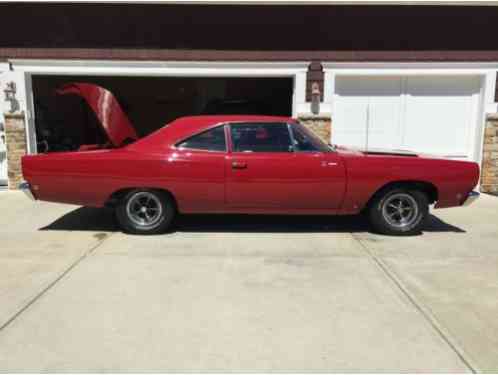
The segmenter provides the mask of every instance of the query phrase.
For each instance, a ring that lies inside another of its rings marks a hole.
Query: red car
[[[61,89],[60,94],[80,94],[94,111],[109,139],[108,145],[87,145],[74,152],[60,152],[25,156],[21,162],[26,183],[21,186],[33,199],[97,207],[108,206],[115,207],[117,220],[125,231],[133,233],[159,233],[168,229],[177,213],[315,214],[342,215],[366,212],[374,229],[381,233],[405,235],[420,231],[428,214],[429,205],[435,203],[436,208],[462,206],[475,200],[480,194],[472,190],[478,182],[479,168],[476,163],[432,158],[410,153],[382,152],[363,152],[325,144],[305,127],[292,118],[242,115],[185,117],[176,120],[146,137],[139,139],[132,125],[111,93],[100,87],[88,84],[71,84]]]

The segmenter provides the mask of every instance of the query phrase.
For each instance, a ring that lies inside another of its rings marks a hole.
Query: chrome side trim
[[[471,191],[468,195],[466,199],[463,204],[463,206],[468,206],[478,199],[480,195],[480,193],[476,191]]]
[[[36,199],[32,193],[30,185],[28,182],[24,182],[20,184],[18,188],[25,193],[25,194],[30,200],[35,201]]]

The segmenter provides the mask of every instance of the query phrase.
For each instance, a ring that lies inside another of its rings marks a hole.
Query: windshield
[[[310,130],[305,126],[299,123],[295,123],[292,128],[294,134],[294,138],[298,138],[303,137],[306,139],[306,143],[309,143],[315,151],[328,152],[335,151],[335,147],[328,145]]]

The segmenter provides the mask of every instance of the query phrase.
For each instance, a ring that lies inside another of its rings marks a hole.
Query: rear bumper
[[[24,182],[19,185],[19,190],[23,191],[26,195],[27,197],[33,201],[37,200],[36,199],[31,190],[31,187],[29,183],[28,182]]]
[[[463,201],[463,206],[468,206],[474,202],[479,198],[480,194],[479,192],[475,191],[471,191],[468,195],[464,202]]]

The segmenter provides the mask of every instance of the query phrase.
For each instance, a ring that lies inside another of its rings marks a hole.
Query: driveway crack
[[[90,255],[108,239],[114,234],[109,235],[99,239],[96,244],[91,247],[75,260],[58,276],[33,297],[21,308],[5,322],[0,326],[0,333],[18,318],[30,307],[36,302],[43,296],[68,274],[79,264],[86,258]]]
[[[368,257],[392,283],[396,289],[400,291],[436,332],[465,365],[472,373],[476,373],[480,372],[477,365],[476,365],[465,351],[456,341],[448,331],[437,319],[430,309],[418,300],[413,293],[411,293],[396,274],[395,272],[391,270],[385,261],[372,252],[364,242],[353,233],[351,233],[353,239],[357,241]]]

